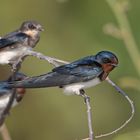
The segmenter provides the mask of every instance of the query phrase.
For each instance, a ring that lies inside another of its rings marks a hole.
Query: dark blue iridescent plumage
[[[67,86],[72,84],[76,84],[75,85],[80,83],[83,85],[88,83],[89,86],[89,81],[93,82],[95,78],[96,79],[100,79],[95,81],[99,81],[97,82],[104,80],[113,69],[117,66],[118,62],[118,61],[117,57],[113,53],[106,51],[102,51],[95,55],[89,56],[83,58],[73,62],[69,64],[63,65],[53,69],[51,72],[38,76],[30,77],[24,80],[18,81],[16,82],[6,83],[7,86],[12,87],[16,87],[33,88],[48,87],[52,87],[56,86],[61,87]],[[107,59],[107,61],[106,62],[103,60]]]

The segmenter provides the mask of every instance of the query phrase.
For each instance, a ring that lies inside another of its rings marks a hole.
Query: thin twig
[[[0,128],[2,126],[6,118],[9,113],[11,108],[12,108],[13,103],[16,96],[16,88],[13,88],[11,92],[11,95],[8,102],[6,106],[1,114],[0,119]],[[18,72],[21,67],[21,64],[24,59],[25,56],[21,56],[20,59],[18,59],[16,63],[14,64],[16,65],[12,65],[12,70],[11,68],[12,72],[12,81],[14,81],[16,77],[17,72]]]
[[[131,121],[133,117],[135,112],[135,108],[133,102],[124,91],[117,86],[113,81],[109,79],[109,76],[108,78],[107,76],[106,81],[114,87],[118,92],[119,93],[123,96],[124,96],[126,100],[127,100],[131,107],[131,114],[129,118],[118,128],[111,132],[99,135],[100,136],[95,136],[95,138],[99,138],[108,136],[116,133],[122,129]]]
[[[121,94],[125,97],[130,104],[132,112],[132,113],[129,119],[124,122],[123,125],[122,125],[118,128],[111,132],[104,134],[98,135],[100,136],[95,136],[95,138],[99,138],[111,135],[118,132],[119,131],[127,125],[132,119],[134,115],[135,110],[134,107],[133,102],[123,90],[122,90],[108,78],[105,79],[109,82],[107,83],[109,83]],[[49,56],[44,56],[43,54],[36,52],[32,52],[32,53],[34,56],[39,58],[42,59],[49,61],[50,63],[57,67],[58,66],[60,66],[60,64],[67,64],[70,62],[60,60],[55,58],[47,57]],[[88,119],[89,134],[89,138],[86,139],[93,140],[93,134],[91,116],[91,108],[90,103],[88,97],[86,100],[87,109]]]
[[[56,67],[57,67],[63,64],[69,64],[69,62],[58,59],[52,57],[46,56],[41,53],[40,53],[30,50],[28,53],[28,54],[39,58],[40,59],[46,60],[50,63],[54,65]],[[84,94],[85,101],[87,108],[88,121],[89,133],[89,140],[93,140],[94,139],[94,135],[92,127],[92,115],[91,110],[90,101],[89,97],[85,94],[84,90],[81,90],[84,92],[83,96]]]
[[[2,126],[6,118],[9,113],[15,98],[16,94],[16,88],[13,88],[12,91],[12,93],[7,104],[7,105],[3,111],[0,117],[0,128]],[[13,72],[12,76],[12,80],[16,79],[15,78],[16,73],[18,71]]]
[[[28,50],[24,56],[20,56],[22,57],[18,60],[17,61],[16,66],[18,66],[22,65],[21,64],[24,59],[27,55],[34,56],[40,59],[46,60],[50,63],[54,65],[56,67],[60,65],[68,63],[68,62],[54,58],[47,56],[44,55],[38,52],[36,52],[32,50]],[[11,108],[16,95],[16,90],[17,89],[13,88],[12,93],[9,99],[9,101],[6,107],[2,113],[0,117],[0,127],[1,127],[10,111]],[[13,75],[13,79],[12,77],[13,81],[15,78],[16,73],[17,73],[20,68],[20,67],[17,69],[15,68],[17,67],[15,67],[14,71],[12,75]]]
[[[94,136],[92,126],[92,116],[91,112],[90,99],[88,98],[86,98],[87,114],[88,116],[88,120],[89,134],[89,140],[93,140],[94,138]]]
[[[0,131],[2,137],[2,140],[12,140],[8,130],[5,123],[1,126]]]
[[[89,135],[89,140],[94,140],[94,134],[92,126],[92,115],[90,103],[90,97],[86,95],[84,90],[82,89],[79,91],[81,96],[83,97],[86,104],[87,110],[87,117],[88,115],[87,119],[88,117],[88,121]]]
[[[83,93],[80,94],[84,96],[82,97],[84,97],[87,108],[88,123],[89,133],[89,140],[94,140],[94,135],[92,125],[92,115],[91,111],[90,100],[89,96],[86,95],[84,90],[79,91]],[[54,65],[55,67],[59,66],[63,64],[69,64],[69,62],[65,61],[50,57],[46,56],[43,55],[43,54],[33,51],[32,50],[30,54],[32,54],[32,55],[41,59],[46,60],[50,63]]]
[[[69,62],[58,59],[57,59],[53,57],[46,56],[43,54],[32,50],[28,50],[27,55],[33,56],[43,60],[49,61],[48,62],[56,67],[57,67],[63,64],[68,64]]]
[[[90,102],[90,98],[86,95],[84,90],[79,91],[83,93],[80,94],[84,96],[82,97],[84,97],[87,108],[88,123],[89,133],[89,138],[87,139],[92,140],[94,140],[94,135],[92,125],[92,116]],[[54,58],[46,56],[40,53],[34,51],[30,51],[30,55],[37,57],[40,59],[46,60],[50,63],[54,65],[56,67],[57,67],[63,64],[69,64],[69,62]]]
[[[132,113],[129,119],[120,127],[111,132],[104,134],[98,135],[100,136],[95,136],[95,138],[99,138],[111,135],[115,133],[116,133],[123,128],[130,122],[134,115],[134,111],[135,113],[133,102],[131,100],[124,91],[123,91],[108,78],[106,80],[121,94],[127,99],[131,106],[132,112]],[[61,60],[47,56],[43,55],[43,54],[33,51],[30,50],[28,53],[28,55],[31,55],[36,57],[40,59],[46,60],[50,63],[54,65],[55,67],[59,66],[63,64],[68,64],[69,62]],[[89,133],[89,138],[86,139],[92,140],[94,139],[93,135],[92,124],[91,117],[92,119],[91,113],[91,109],[89,97],[86,95],[89,98],[84,98],[87,100],[85,100],[87,108],[88,121]],[[8,114],[15,97],[14,93],[15,94],[16,94],[14,90],[13,89],[13,94],[12,94],[7,106],[8,107],[4,110],[3,117],[4,119],[2,123],[4,122],[5,118],[6,115]],[[1,125],[1,121],[0,123]]]

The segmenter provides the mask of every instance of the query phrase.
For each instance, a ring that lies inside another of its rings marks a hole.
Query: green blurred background
[[[102,50],[109,50],[115,52],[119,59],[119,67],[110,73],[110,78],[126,91],[135,104],[136,108],[136,113],[133,120],[120,132],[112,136],[105,138],[101,138],[101,140],[140,140],[140,124],[139,120],[140,116],[140,93],[137,89],[127,88],[120,83],[121,79],[130,76],[134,78],[138,77],[136,70],[130,58],[122,40],[118,40],[103,33],[103,29],[104,25],[110,22],[117,24],[116,18],[105,0],[29,0],[20,1],[18,0],[11,1],[7,0],[1,0],[0,7],[0,34],[1,36],[16,29],[24,20],[35,20],[42,24],[45,29],[45,31],[41,33],[41,39],[35,50],[43,53],[49,56],[53,56],[63,60],[72,61],[81,57],[90,55]],[[10,115],[7,119],[6,122],[13,140],[80,140],[88,137],[88,130],[87,123],[86,108],[83,102],[83,99],[77,96],[66,96],[61,89],[55,88],[49,88],[47,89],[32,89],[28,90],[26,95],[21,104],[12,110]],[[93,119],[93,126],[96,135],[103,133],[109,132],[120,126],[128,117],[130,114],[130,107],[126,100],[121,96],[107,83],[103,81],[103,83],[93,88],[86,90],[91,99]],[[34,58],[28,57],[24,63],[23,63],[21,71],[30,76],[37,75],[50,71],[52,67],[47,62]],[[128,13],[128,17],[135,38],[138,45],[140,45],[140,15],[139,17],[140,9],[140,1],[136,0],[131,0],[130,3],[131,9]],[[0,73],[1,71],[0,79],[2,80],[6,78],[10,75],[10,68],[7,66],[0,66]]]

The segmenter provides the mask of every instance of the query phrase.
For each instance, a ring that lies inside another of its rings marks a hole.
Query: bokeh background
[[[123,41],[115,38],[104,33],[103,29],[106,24],[111,22],[117,25],[118,23],[111,9],[105,0],[27,0],[22,1],[16,0],[12,1],[6,0],[0,2],[0,35],[3,35],[18,28],[23,21],[28,20],[35,20],[42,24],[45,29],[45,31],[41,33],[41,39],[35,50],[43,53],[49,56],[52,56],[63,60],[72,61],[88,55],[95,54],[99,51],[104,50],[109,50],[115,53],[119,59],[119,67],[110,73],[110,78],[126,91],[132,100],[133,100],[136,107],[136,113],[132,121],[121,131],[115,135],[104,138],[99,138],[102,140],[140,140],[140,124],[139,120],[140,116],[140,99],[139,76],[127,50]],[[13,109],[6,121],[6,123],[12,136],[13,140],[80,140],[88,137],[88,130],[87,123],[86,108],[82,98],[77,96],[66,96],[61,89],[55,88],[50,88],[46,89],[32,89],[28,90],[26,95],[20,105]],[[109,132],[120,126],[128,117],[130,114],[130,107],[126,100],[120,95],[107,83],[103,81],[103,83],[93,88],[86,90],[91,99],[94,131],[96,135],[103,133]],[[30,76],[38,75],[46,73],[52,69],[52,66],[46,62],[36,58],[28,57],[23,63],[21,71]],[[139,17],[140,9],[140,1],[136,0],[131,0],[127,14],[130,25],[135,39],[138,46],[140,45],[140,15]],[[7,66],[0,66],[0,79],[2,80],[6,78],[10,75],[10,68]],[[127,79],[129,77],[135,78],[132,83],[131,78]]]

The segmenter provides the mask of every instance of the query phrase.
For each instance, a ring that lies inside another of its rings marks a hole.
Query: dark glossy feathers
[[[50,73],[38,76],[28,78],[24,80],[18,82],[10,83],[9,84],[10,87],[19,87],[32,88],[49,87],[59,86],[60,87],[66,85],[75,83],[84,82],[99,76],[103,71],[102,67],[98,65],[94,62],[93,58],[91,60],[91,57],[85,57],[84,59],[76,61],[72,63],[55,68]],[[93,57],[95,56],[91,56]]]
[[[7,47],[8,47],[15,44],[16,43],[23,43],[25,40],[26,42],[26,40],[28,37],[29,36],[25,34],[20,32],[19,33],[17,32],[18,33],[13,33],[13,34],[6,37],[0,39],[0,49]]]
[[[97,75],[102,73],[103,72],[101,66],[94,61],[94,56],[89,56],[84,58],[83,58],[79,60],[73,62],[69,64],[63,65],[59,67],[55,68],[51,71],[56,72],[57,72],[61,74],[72,75],[82,77],[90,77],[88,76],[96,77]]]

